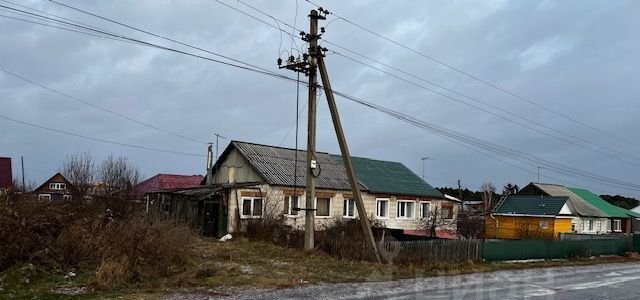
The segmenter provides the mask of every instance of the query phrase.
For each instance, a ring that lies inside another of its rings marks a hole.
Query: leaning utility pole
[[[348,147],[339,116],[337,107],[329,79],[327,70],[324,62],[323,55],[320,55],[318,59],[318,64],[325,92],[332,118],[336,134],[341,150],[342,156],[352,190],[353,196],[355,200],[359,215],[359,218],[363,232],[368,240],[376,257],[379,262],[381,261],[380,255],[374,238],[369,220],[366,213],[354,168],[352,162]]]
[[[358,211],[359,217],[363,231],[378,261],[382,261],[376,244],[362,199],[357,180],[342,127],[326,67],[323,60],[325,48],[318,46],[318,42],[325,28],[321,28],[322,33],[318,35],[318,20],[324,20],[329,12],[320,8],[321,15],[315,10],[310,11],[310,34],[301,32],[302,39],[310,44],[308,53],[303,54],[303,58],[290,56],[285,65],[280,67],[303,73],[309,77],[308,129],[307,154],[307,171],[306,202],[305,213],[305,250],[314,250],[314,224],[315,176],[314,170],[317,166],[315,149],[316,139],[316,109],[317,69],[319,69],[337,137],[339,142],[344,163]],[[282,65],[282,59],[278,59],[278,64]]]

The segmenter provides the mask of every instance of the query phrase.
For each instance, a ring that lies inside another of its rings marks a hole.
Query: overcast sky
[[[478,103],[474,104],[514,120],[513,114],[527,117],[563,133],[583,139],[572,144],[517,125],[496,116],[412,85],[332,53],[325,57],[334,89],[440,126],[568,166],[628,182],[640,183],[638,118],[640,110],[640,1],[316,1],[344,18],[537,103],[532,105],[474,80],[338,19],[328,25],[324,39],[507,111],[509,115]],[[145,123],[205,142],[215,140],[214,132],[235,140],[294,147],[294,131],[288,133],[295,119],[295,84],[185,55],[57,29],[0,17],[0,68],[9,71],[56,90]],[[507,181],[523,186],[537,179],[537,166],[500,157],[518,168],[339,97],[338,103],[352,155],[402,162],[421,177],[423,156],[433,158],[425,161],[427,182],[435,186],[452,186],[461,178],[464,187],[476,189],[484,182],[492,182],[500,189]],[[277,70],[276,59],[305,48],[300,39],[293,44],[289,36],[211,0],[175,1],[59,1],[155,33],[295,77],[295,72]],[[206,154],[206,144],[183,139],[130,121],[63,97],[0,71],[0,114],[25,122],[105,140],[188,153]],[[58,170],[67,153],[90,150],[98,160],[112,153],[128,157],[148,178],[158,173],[203,174],[207,158],[157,152],[92,141],[23,125],[0,118],[0,156],[12,156],[15,176],[19,174],[19,158],[24,155],[27,180],[39,184]],[[10,0],[16,3],[132,37],[209,57],[213,56],[106,22],[45,1]],[[308,11],[315,7],[303,0],[273,1],[245,1],[286,22],[308,30]],[[541,181],[587,188],[599,193],[640,196],[640,191],[593,182],[541,169]],[[319,100],[317,151],[340,153],[323,94]],[[635,143],[625,142],[539,108],[552,109],[583,123]],[[275,25],[275,21],[234,0],[221,0]],[[306,148],[306,112],[301,115],[299,147]],[[307,101],[306,85],[300,88],[301,107]],[[577,146],[585,141],[606,147],[590,152],[594,145]],[[467,102],[473,102],[449,91],[437,90]],[[23,18],[4,9],[0,9],[0,15]],[[325,43],[325,47],[343,54],[349,53]],[[428,84],[395,72],[421,85]],[[221,140],[221,152],[230,140]],[[396,72],[386,66],[375,66],[386,71]],[[330,15],[321,27],[336,18]],[[0,5],[19,7],[0,0]]]

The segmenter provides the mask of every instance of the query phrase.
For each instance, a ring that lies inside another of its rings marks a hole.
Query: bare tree
[[[80,194],[81,197],[86,196],[94,181],[96,176],[94,159],[91,153],[87,151],[67,155],[61,169],[61,173],[73,184]]]
[[[109,155],[101,164],[99,168],[98,175],[99,180],[105,185],[106,193],[107,195],[112,196],[118,192],[124,192],[125,194],[135,185],[139,182],[142,176],[139,169],[129,163],[126,157],[120,156],[116,157],[113,155]]]
[[[494,197],[494,196],[496,189],[495,185],[494,185],[490,182],[482,184],[482,185],[480,189],[483,203],[485,208],[485,210],[489,210],[493,207]]]
[[[419,220],[420,224],[420,227],[427,231],[430,237],[437,237],[437,229],[448,231],[456,231],[452,228],[454,224],[453,215],[453,207],[447,207],[444,209],[437,204],[433,209],[429,210],[429,213],[421,216]]]

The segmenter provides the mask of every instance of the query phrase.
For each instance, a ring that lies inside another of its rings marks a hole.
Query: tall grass
[[[121,199],[99,199],[86,204],[78,201],[54,202],[40,201],[32,197],[21,196],[0,204],[0,251],[0,271],[22,263],[31,263],[47,269],[66,269],[70,268],[96,271],[96,285],[108,287],[165,277],[181,271],[189,265],[193,243],[195,239],[194,234],[186,227],[171,223],[163,223],[151,222],[135,209],[135,204],[131,204]]]

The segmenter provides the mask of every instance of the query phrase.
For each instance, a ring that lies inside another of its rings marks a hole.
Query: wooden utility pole
[[[318,57],[318,65],[324,89],[336,134],[341,150],[342,156],[352,190],[353,195],[358,210],[359,218],[363,232],[373,250],[378,262],[381,262],[381,257],[374,238],[369,220],[363,202],[357,179],[346,140],[341,123],[337,107],[331,86],[327,70],[322,55]]]
[[[317,85],[317,58],[312,51],[316,51],[318,40],[318,20],[319,16],[317,10],[312,10],[309,15],[310,19],[310,32],[308,36],[309,48],[309,63],[308,67],[309,71],[308,110],[308,124],[306,165],[307,163],[306,182],[305,223],[305,230],[304,249],[311,252],[314,248],[314,236],[315,226],[314,216],[315,212],[314,208],[316,180],[314,171],[317,166],[315,147],[316,141],[316,109],[317,103],[316,99],[317,93],[316,89]]]
[[[325,50],[317,44],[325,28],[320,28],[322,33],[318,34],[318,20],[324,20],[329,12],[320,8],[319,12],[311,9],[310,15],[310,33],[301,32],[302,39],[310,44],[308,52],[297,58],[293,56],[288,57],[284,66],[282,66],[283,60],[279,57],[278,62],[279,67],[302,73],[309,77],[307,152],[306,160],[307,164],[306,187],[306,204],[304,209],[298,209],[305,211],[305,238],[304,249],[309,251],[314,249],[314,215],[316,210],[314,206],[315,199],[316,175],[314,171],[317,167],[316,156],[316,113],[317,101],[316,97],[317,87],[317,71],[319,67],[333,122],[344,162],[361,223],[362,228],[367,240],[371,246],[376,257],[380,263],[381,258],[376,244],[362,199],[357,180],[340,120],[329,78],[323,59]]]
[[[22,191],[25,192],[26,192],[25,178],[24,167],[24,163],[23,156],[21,156],[21,164],[22,182]]]
[[[462,197],[461,180],[459,179],[457,180],[458,188],[458,196],[461,202],[461,208],[464,212],[464,199],[463,201]]]

